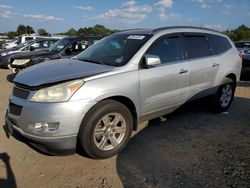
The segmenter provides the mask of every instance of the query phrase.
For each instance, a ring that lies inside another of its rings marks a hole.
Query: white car
[[[122,150],[128,142],[133,130],[137,130],[139,123],[172,112],[186,102],[202,97],[209,96],[211,100],[210,105],[217,112],[227,111],[233,101],[236,84],[240,77],[241,69],[241,59],[237,50],[229,38],[223,34],[209,29],[189,27],[168,27],[168,28],[128,30],[110,35],[88,48],[72,59],[64,59],[49,61],[32,66],[18,73],[14,80],[15,85],[9,101],[9,107],[6,114],[6,125],[10,133],[14,132],[26,138],[27,142],[43,151],[50,153],[75,151],[77,142],[89,156],[95,158],[105,158],[113,156]]]
[[[18,44],[18,43],[17,39],[15,39],[11,41],[6,43],[3,45],[3,49],[9,49],[17,46]]]

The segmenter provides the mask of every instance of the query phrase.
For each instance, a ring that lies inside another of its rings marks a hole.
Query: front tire
[[[112,156],[118,153],[125,147],[129,140],[132,132],[132,127],[133,121],[132,116],[128,108],[123,104],[113,100],[104,100],[95,105],[86,115],[82,123],[79,134],[79,139],[82,146],[85,151],[90,157],[95,158],[107,158]]]
[[[217,91],[215,95],[213,97],[214,104],[213,109],[216,112],[222,112],[227,111],[231,104],[233,100],[236,86],[236,83],[232,81],[227,83],[226,83],[220,86]]]

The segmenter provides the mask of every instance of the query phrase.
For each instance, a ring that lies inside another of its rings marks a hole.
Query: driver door
[[[155,117],[159,116],[159,112],[161,111],[166,114],[174,108],[181,105],[187,100],[189,89],[189,85],[190,73],[189,69],[188,64],[185,57],[185,50],[183,41],[183,37],[180,33],[176,35],[169,35],[163,36],[156,40],[147,51],[145,55],[155,55],[160,57],[161,64],[157,65],[147,68],[141,68],[140,73],[140,81],[141,103],[141,112],[142,116],[147,116],[156,113]]]

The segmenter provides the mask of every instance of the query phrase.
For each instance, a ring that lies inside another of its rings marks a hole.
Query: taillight
[[[243,61],[243,53],[241,52],[240,51],[239,55]]]

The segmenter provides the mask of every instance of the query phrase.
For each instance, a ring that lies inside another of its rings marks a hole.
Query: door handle
[[[179,74],[183,74],[188,72],[188,70],[186,69],[181,69],[179,72]]]
[[[218,67],[219,65],[220,64],[214,63],[213,63],[212,67]]]

